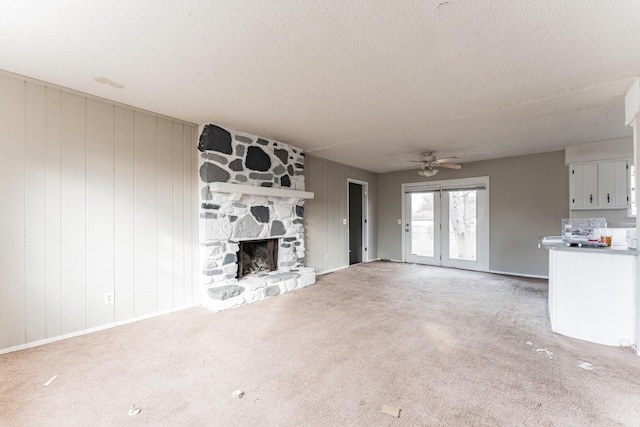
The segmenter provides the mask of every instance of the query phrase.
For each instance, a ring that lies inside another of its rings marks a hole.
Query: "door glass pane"
[[[463,191],[449,191],[449,259],[477,261],[477,190],[465,190]]]
[[[434,193],[411,193],[411,254],[421,256],[434,257]]]

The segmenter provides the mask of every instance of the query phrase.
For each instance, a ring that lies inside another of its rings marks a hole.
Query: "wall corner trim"
[[[625,98],[625,125],[629,126],[635,119],[640,112],[640,77],[637,77],[632,84],[626,93]]]

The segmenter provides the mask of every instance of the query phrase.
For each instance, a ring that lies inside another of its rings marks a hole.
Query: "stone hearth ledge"
[[[239,306],[300,289],[315,283],[316,279],[314,268],[304,267],[300,267],[289,271],[275,271],[266,273],[252,274],[244,277],[235,283],[207,289],[207,298],[204,298],[203,306],[211,310],[216,312]]]
[[[230,200],[239,200],[242,195],[252,195],[294,199],[314,199],[314,193],[305,191],[285,189],[281,188],[265,187],[222,182],[213,182],[209,184],[210,192],[225,193],[230,194]]]

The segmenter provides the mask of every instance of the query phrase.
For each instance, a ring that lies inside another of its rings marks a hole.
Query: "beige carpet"
[[[631,349],[606,347],[564,337],[550,332],[547,307],[547,281],[406,264],[374,262],[320,277],[315,286],[217,314],[196,308],[34,348],[0,356],[0,426],[130,426],[139,425],[202,426],[640,426],[640,359]],[[383,403],[402,409],[398,419],[381,412]],[[134,404],[142,412],[129,416],[129,408]],[[231,395],[237,388],[245,392],[241,399]],[[582,361],[592,365],[592,371],[579,367]],[[54,374],[59,376],[47,387],[42,387]]]

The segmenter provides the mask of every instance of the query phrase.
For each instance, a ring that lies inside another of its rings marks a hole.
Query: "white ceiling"
[[[235,0],[231,1],[191,0],[174,1],[86,0],[3,0],[0,15],[0,69],[24,75],[194,123],[210,122],[295,145],[314,155],[380,173],[407,168],[406,160],[419,158],[422,152],[434,150],[439,157],[457,156],[464,162],[562,149],[569,145],[631,136],[632,129],[624,126],[624,94],[640,71],[640,0],[443,1],[439,0]]]

